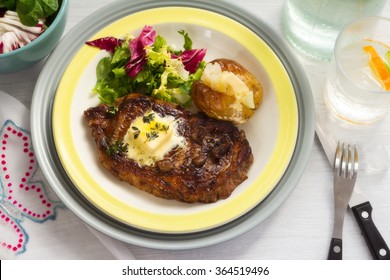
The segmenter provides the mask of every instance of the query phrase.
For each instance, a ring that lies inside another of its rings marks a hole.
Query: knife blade
[[[378,260],[390,260],[390,250],[375,224],[372,218],[372,211],[373,209],[369,200],[365,198],[363,193],[356,182],[352,196],[349,203],[349,206],[352,211],[371,254],[373,259]],[[334,161],[334,151],[336,150],[337,142],[327,137],[321,128],[317,123],[316,128],[316,132],[330,164],[332,165]]]

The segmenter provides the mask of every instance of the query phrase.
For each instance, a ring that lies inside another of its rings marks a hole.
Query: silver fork
[[[358,154],[356,145],[353,146],[353,154],[352,151],[352,146],[338,143],[335,156],[334,167],[334,223],[333,232],[328,255],[328,260],[342,260],[342,237],[344,217],[353,191],[357,176],[358,166]]]

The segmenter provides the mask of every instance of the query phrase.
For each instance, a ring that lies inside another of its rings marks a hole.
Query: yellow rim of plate
[[[76,186],[87,199],[100,209],[115,219],[140,229],[163,233],[189,233],[213,228],[231,221],[249,211],[267,196],[277,184],[284,173],[290,161],[295,147],[298,128],[298,114],[297,103],[294,90],[288,74],[279,59],[268,45],[253,32],[236,21],[216,13],[195,8],[169,7],[165,8],[157,8],[135,13],[118,20],[97,32],[90,40],[108,36],[120,37],[130,32],[129,27],[140,30],[145,24],[150,25],[169,23],[187,23],[201,26],[218,31],[240,42],[262,64],[271,80],[275,91],[277,105],[279,110],[279,129],[273,153],[270,160],[260,174],[250,186],[238,196],[229,198],[227,202],[220,206],[195,213],[177,214],[173,215],[156,213],[137,208],[118,199],[108,192],[89,174],[76,150],[74,141],[72,137],[71,118],[71,108],[74,101],[74,94],[80,78],[89,63],[95,58],[99,51],[87,46],[83,46],[69,64],[62,78],[57,91],[53,108],[53,116],[52,121],[55,144],[61,161],[68,175]]]

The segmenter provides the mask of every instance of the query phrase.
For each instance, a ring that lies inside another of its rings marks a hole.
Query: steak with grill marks
[[[135,187],[161,198],[170,199],[191,203],[195,202],[210,203],[229,197],[236,187],[246,179],[248,171],[253,162],[253,157],[251,149],[244,132],[228,122],[212,119],[200,112],[192,113],[180,106],[138,94],[130,94],[117,100],[115,104],[116,111],[113,115],[109,107],[103,104],[86,110],[84,114],[97,146],[98,158],[102,165],[116,177],[131,184]],[[134,120],[151,110],[163,116],[171,116],[178,120],[178,133],[185,138],[185,145],[167,152],[162,159],[149,166],[141,164],[135,160],[128,157],[126,153],[108,153],[110,145],[123,141],[124,137]]]

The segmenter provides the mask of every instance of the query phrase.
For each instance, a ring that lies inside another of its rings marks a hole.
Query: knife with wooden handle
[[[390,260],[390,250],[373,221],[372,216],[372,211],[373,209],[370,203],[364,196],[361,190],[357,184],[356,184],[351,198],[349,202],[350,207],[361,230],[363,236],[369,249],[373,259],[378,260]],[[316,131],[320,141],[330,163],[333,164],[334,160],[334,150],[336,149],[337,143],[326,137],[325,133],[317,126]]]

